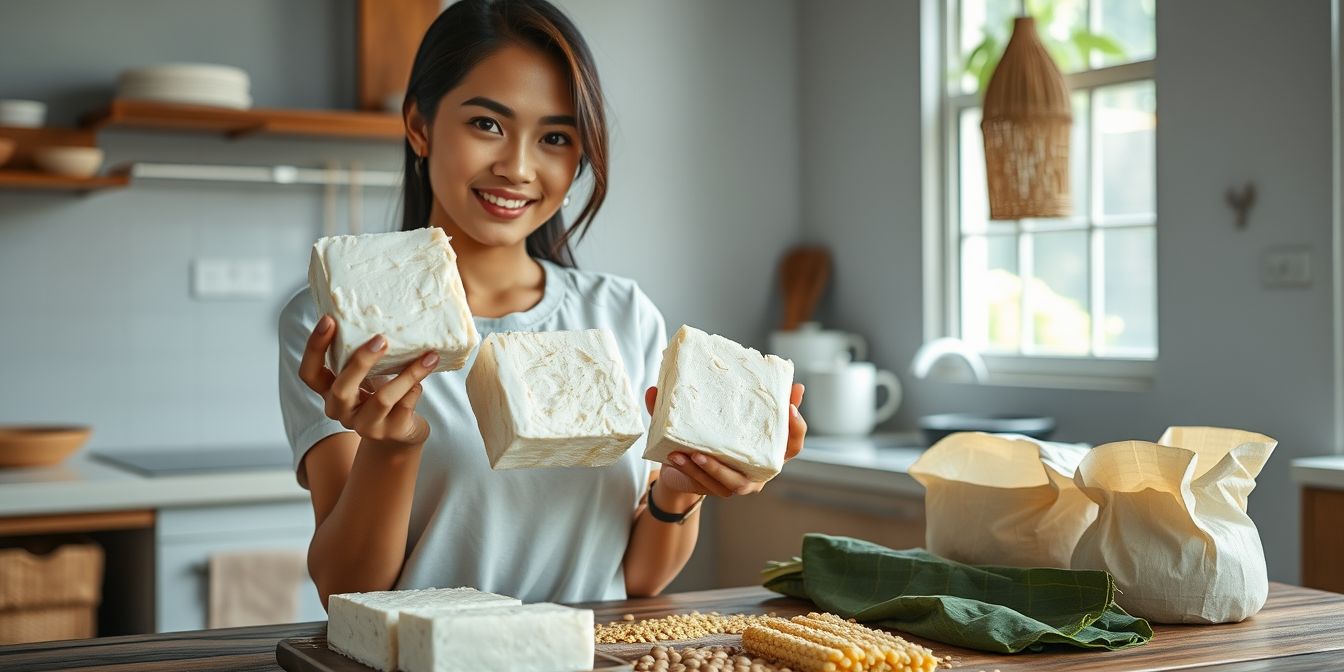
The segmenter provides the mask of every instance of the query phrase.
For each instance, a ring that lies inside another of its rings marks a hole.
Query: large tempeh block
[[[467,390],[491,466],[496,469],[544,467],[605,466],[615,462],[644,433],[639,407],[613,335],[605,328],[579,331],[493,333],[485,338],[467,380]]]
[[[478,591],[470,587],[454,588],[366,592],[330,595],[328,602],[328,647],[348,657],[385,672],[393,672],[398,669],[398,642],[400,617],[404,612],[424,615],[522,604],[519,599]]]
[[[721,336],[709,334],[689,326],[681,326],[665,350],[658,379],[658,390],[644,458],[665,463],[669,454],[680,450],[709,454],[760,483],[770,479],[782,469],[787,440],[793,366],[790,361],[756,351]]]
[[[479,341],[449,239],[437,226],[409,231],[320,238],[312,248],[309,271],[310,289],[320,314],[330,314],[339,328],[329,352],[328,365],[334,373],[341,371],[357,348],[379,333],[388,340],[387,350],[369,375],[398,374],[406,365],[430,350],[441,356],[436,371],[460,370]]]
[[[400,663],[405,672],[479,672],[496,670],[514,672],[576,672],[592,669],[595,653],[594,612],[586,609],[575,609],[548,602],[515,607],[503,607],[443,614],[403,613],[401,626]]]

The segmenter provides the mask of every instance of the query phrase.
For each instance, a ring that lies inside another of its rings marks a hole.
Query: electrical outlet
[[[1262,255],[1261,272],[1262,285],[1267,288],[1304,288],[1312,285],[1312,277],[1310,263],[1310,248],[1303,246],[1266,249]]]
[[[198,299],[264,299],[270,297],[273,287],[273,270],[271,260],[266,258],[245,259],[197,259],[192,264],[192,295]]]

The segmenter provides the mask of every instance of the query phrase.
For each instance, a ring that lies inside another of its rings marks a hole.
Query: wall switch
[[[192,265],[192,297],[199,299],[264,299],[270,297],[273,287],[273,269],[271,260],[266,258],[245,259],[196,259]]]
[[[1312,277],[1310,263],[1310,248],[1303,246],[1266,249],[1262,255],[1261,270],[1262,285],[1267,288],[1304,288],[1312,285]]]

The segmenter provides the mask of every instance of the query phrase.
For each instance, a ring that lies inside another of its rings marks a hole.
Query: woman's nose
[[[507,179],[516,184],[524,184],[533,182],[536,177],[534,159],[531,155],[532,145],[528,143],[514,141],[507,143],[503,153],[496,161],[493,168],[494,174]]]

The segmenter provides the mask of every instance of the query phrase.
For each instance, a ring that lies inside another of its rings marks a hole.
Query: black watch
[[[654,500],[653,489],[657,482],[657,478],[650,484],[648,498],[648,509],[650,513],[656,520],[667,523],[683,524],[686,518],[699,509],[704,500],[703,496],[690,509],[683,513],[678,514],[664,511],[657,506]]]

